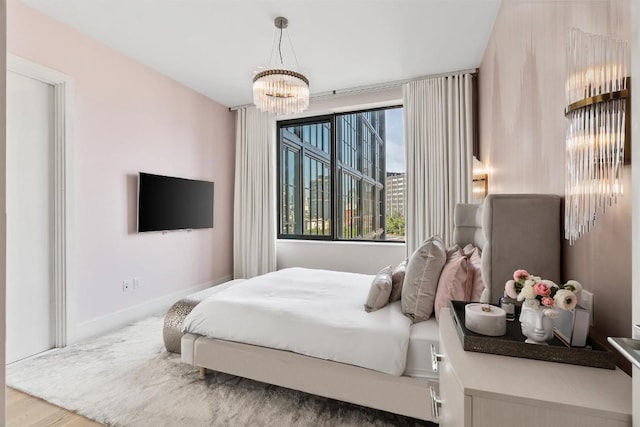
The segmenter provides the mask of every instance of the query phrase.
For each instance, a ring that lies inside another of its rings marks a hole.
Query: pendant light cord
[[[298,61],[297,56],[290,37],[289,32],[287,32],[287,35],[291,49],[295,62],[297,68],[295,69],[300,70],[300,67]]]
[[[280,66],[284,67],[284,61],[282,51],[282,46],[283,32],[284,28],[278,26],[279,32],[273,39],[272,47],[268,62],[267,63],[269,67],[278,66],[272,62],[277,46],[278,55],[280,62]],[[293,57],[295,65],[297,70],[301,69],[300,68],[297,56],[290,37],[290,35],[287,31],[287,37]]]
[[[278,51],[280,59],[280,64],[283,65],[284,65],[283,60],[281,49],[282,35],[283,30],[281,27],[280,30],[278,44]]]

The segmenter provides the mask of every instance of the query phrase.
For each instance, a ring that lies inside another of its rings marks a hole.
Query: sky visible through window
[[[405,173],[405,155],[403,135],[404,133],[402,108],[386,109],[385,111],[386,131],[386,171],[390,172]]]

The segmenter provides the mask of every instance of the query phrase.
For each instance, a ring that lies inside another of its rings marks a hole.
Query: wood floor
[[[45,401],[31,396],[11,388],[7,388],[7,427],[35,426],[42,427],[48,426],[63,427],[71,427],[102,426],[100,424],[74,413],[51,404]]]

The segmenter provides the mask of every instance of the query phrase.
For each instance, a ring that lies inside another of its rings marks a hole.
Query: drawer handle
[[[429,386],[431,406],[431,411],[432,417],[437,421],[440,417],[440,410],[442,406],[442,401],[437,394],[433,387]]]
[[[443,360],[443,356],[442,355],[437,353],[434,343],[430,345],[431,349],[431,355],[432,369],[434,372],[438,372],[438,362],[442,361]]]

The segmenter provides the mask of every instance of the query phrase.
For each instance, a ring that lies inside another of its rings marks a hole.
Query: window
[[[279,177],[278,182],[279,238],[288,238],[332,240],[389,240],[404,241],[404,154],[402,108],[397,107],[278,122],[279,146]]]

